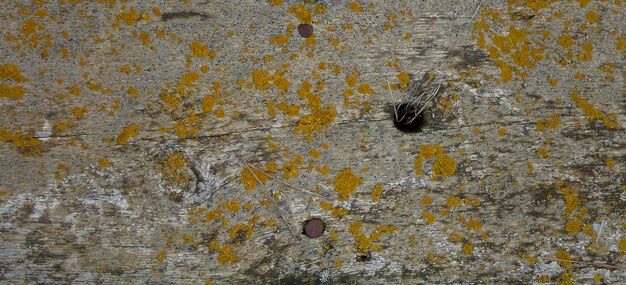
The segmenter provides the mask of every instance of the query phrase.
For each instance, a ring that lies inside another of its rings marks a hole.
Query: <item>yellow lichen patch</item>
[[[25,93],[24,88],[24,87],[19,85],[15,86],[12,86],[8,84],[4,83],[0,85],[0,98],[19,99],[23,98]]]
[[[319,132],[322,128],[322,127],[330,125],[334,121],[336,114],[336,112],[332,105],[328,105],[325,110],[320,108],[315,109],[308,115],[301,117],[298,121],[298,123],[294,129],[294,133],[302,132],[307,139],[312,139],[313,134]]]
[[[205,95],[203,99],[202,107],[202,111],[205,113],[207,113],[211,112],[217,101],[215,96],[209,95]]]
[[[185,183],[186,179],[185,175],[179,172],[187,165],[187,163],[182,153],[178,153],[172,153],[168,154],[166,160],[162,162],[161,166],[160,171],[163,176],[163,178],[167,181],[181,185]]]
[[[356,188],[362,184],[362,179],[355,175],[350,168],[345,168],[340,173],[335,176],[334,181],[334,186],[335,190],[339,195],[339,201],[345,201],[350,197],[356,194]]]
[[[544,120],[538,120],[537,123],[536,130],[539,131],[544,131],[547,129],[555,129],[560,123],[560,118],[556,113],[554,114],[553,114],[551,118]]]
[[[226,202],[220,204],[219,207],[224,209],[230,212],[231,213],[237,213],[239,210],[240,206],[238,200],[234,199],[232,201]]]
[[[257,179],[261,181],[259,182],[264,182],[268,180],[269,176],[262,172],[255,169],[254,172],[250,168],[246,167],[245,166],[242,170],[241,179],[240,177],[240,182],[245,185],[246,190],[252,190],[256,188],[257,184]]]
[[[347,209],[339,207],[336,207],[332,209],[331,214],[335,217],[343,217],[347,215],[348,215],[349,211]]]
[[[162,251],[158,253],[155,258],[157,262],[159,262],[160,263],[164,261],[166,256],[166,252],[164,251]]]
[[[135,24],[139,21],[140,17],[140,15],[136,12],[134,7],[131,7],[130,11],[126,12],[119,13],[118,16],[119,19],[123,20],[125,24],[130,26]]]
[[[348,4],[348,8],[352,11],[355,12],[360,13],[364,11],[362,7],[358,2],[354,1]]]
[[[239,224],[230,228],[228,231],[229,236],[234,239],[241,237],[245,238],[245,240],[249,240],[253,232],[254,227],[252,225],[248,224]]]
[[[599,17],[595,11],[591,10],[587,12],[585,16],[588,22],[593,23],[599,22],[600,18]]]
[[[110,166],[110,163],[106,157],[102,156],[101,156],[98,161],[98,163],[100,166],[101,167],[106,168]]]
[[[272,77],[268,71],[266,70],[255,70],[252,72],[252,76],[255,88],[258,90],[265,90],[271,87],[271,83]]]
[[[402,73],[397,74],[397,78],[399,79],[400,83],[400,88],[404,89],[407,88],[409,83],[410,77],[409,73],[405,72],[400,72]]]
[[[626,252],[626,237],[622,237],[621,239],[620,237],[620,241],[618,245],[618,249],[623,253]]]
[[[295,116],[299,115],[301,107],[297,105],[290,105],[286,102],[282,102],[278,104],[277,107],[279,110],[283,111],[284,114],[290,116]]]
[[[14,81],[19,83],[28,81],[28,79],[21,74],[20,69],[17,65],[11,64],[2,64],[4,65],[0,65],[0,80],[3,80],[10,79]]]
[[[283,4],[284,0],[268,0],[266,1],[272,5],[279,5]]]
[[[435,215],[429,212],[426,211],[421,214],[420,218],[425,219],[427,222],[427,224],[433,224],[435,220]]]
[[[361,94],[369,94],[373,93],[373,89],[368,85],[370,84],[362,84],[357,87],[357,92]]]
[[[555,257],[558,259],[560,259],[560,261],[557,261],[561,267],[566,268],[571,268],[572,264],[573,263],[566,261],[562,261],[565,260],[571,260],[571,256],[570,255],[567,251],[563,250],[559,250],[555,253]]]
[[[32,137],[32,135],[24,136],[18,133],[14,133],[8,130],[9,129],[0,128],[0,141],[13,143],[13,146],[17,147],[21,154],[25,156],[38,156],[41,152],[40,146],[41,142],[40,140]]]
[[[455,173],[456,169],[456,163],[451,156],[444,153],[443,149],[440,145],[437,144],[433,145],[421,145],[420,148],[419,156],[415,159],[414,164],[415,170],[417,175],[422,175],[423,171],[421,170],[421,166],[424,161],[430,159],[434,157],[433,172],[432,179],[436,180],[440,178],[446,178],[451,176]]]
[[[571,235],[573,235],[579,232],[583,223],[580,219],[571,219],[566,223],[565,228],[565,230]]]
[[[377,184],[371,194],[372,201],[374,202],[378,202],[380,199],[381,195],[383,191],[382,185],[381,184]]]
[[[539,12],[540,9],[543,9],[548,8],[551,3],[555,1],[549,0],[522,0],[522,2],[528,6],[530,8],[536,13]]]
[[[312,15],[311,10],[307,8],[308,7],[304,4],[301,4],[297,5],[293,5],[288,8],[287,12],[292,14],[302,23],[309,23],[309,25],[312,21]]]
[[[298,166],[299,165],[303,165],[304,161],[303,157],[300,155],[296,155],[294,158],[283,165],[282,169],[283,173],[283,177],[284,179],[288,179],[294,177],[298,174],[300,170]]]
[[[467,227],[468,231],[479,231],[483,226],[480,222],[480,220],[476,219],[469,219],[471,220],[467,223]]]
[[[537,149],[537,155],[541,157],[546,159],[550,158],[549,151],[548,153],[547,149],[542,147],[542,148]]]
[[[139,131],[139,127],[136,123],[132,123],[132,124],[127,126],[123,128],[120,134],[118,135],[117,140],[117,144],[122,145],[124,145],[128,143],[129,138],[135,137],[137,136]]]
[[[470,244],[464,244],[462,247],[462,251],[467,255],[472,255],[474,250],[474,247]]]
[[[215,58],[215,52],[209,48],[209,47],[202,43],[198,41],[193,41],[189,46],[190,51],[191,51],[193,56],[196,57],[200,58],[204,58],[208,56],[211,60]]]
[[[273,45],[281,46],[285,44],[289,41],[289,36],[287,35],[279,35],[277,36],[271,36],[270,39],[270,44],[275,44]]]
[[[84,116],[88,111],[88,109],[83,107],[75,107],[73,111],[73,117],[77,119],[84,117]]]
[[[354,248],[359,251],[364,253],[370,251],[380,251],[381,247],[375,244],[374,243],[381,239],[381,234],[386,234],[390,235],[394,233],[397,227],[393,226],[382,225],[376,228],[369,236],[362,231],[363,223],[359,221],[354,221],[356,222],[351,223],[348,229],[349,233],[353,234],[355,241]]]
[[[209,245],[210,250],[211,249],[218,253],[217,260],[220,264],[229,263],[233,264],[237,261],[237,256],[235,252],[232,247],[233,246],[225,245],[221,247],[218,245],[216,241],[211,241]]]
[[[601,119],[607,128],[615,129],[619,128],[619,126],[613,115],[609,116],[605,115],[602,111],[586,100],[580,97],[578,90],[574,90],[572,93],[571,98],[576,104],[578,108],[582,110],[588,120],[592,121]]]

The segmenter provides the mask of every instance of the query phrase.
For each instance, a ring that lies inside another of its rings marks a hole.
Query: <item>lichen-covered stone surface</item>
[[[391,284],[623,284],[626,280],[626,39],[625,2],[621,0],[398,1],[392,0],[325,1],[261,0],[213,1],[51,0],[0,0],[0,284]],[[425,123],[420,133],[403,133],[394,128],[392,106],[403,98],[414,81],[425,77],[442,88],[425,110]],[[302,234],[303,223],[314,216],[323,220],[327,228],[322,236],[311,240]],[[301,23],[313,25],[313,37],[303,38],[297,32]]]

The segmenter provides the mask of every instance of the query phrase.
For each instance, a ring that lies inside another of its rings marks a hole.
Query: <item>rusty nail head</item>
[[[304,233],[307,237],[311,238],[315,238],[321,236],[323,233],[325,229],[325,225],[323,221],[317,218],[308,219],[305,223],[304,229]]]
[[[298,27],[298,32],[301,37],[306,38],[312,36],[313,32],[313,27],[309,24],[300,24]]]

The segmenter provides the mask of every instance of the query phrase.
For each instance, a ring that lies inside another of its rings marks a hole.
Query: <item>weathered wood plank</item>
[[[515,1],[496,3],[460,1],[241,1],[124,1],[58,1],[44,4],[4,1],[0,10],[4,40],[1,44],[0,149],[0,284],[56,283],[265,284],[576,283],[624,282],[624,271],[626,198],[626,141],[623,130],[626,117],[623,2]],[[405,96],[401,86],[404,74],[419,78],[432,71],[444,87],[427,111],[423,132],[408,134],[393,127],[391,107]],[[259,184],[242,160],[294,185],[326,196],[327,201],[271,179]],[[323,237],[311,239],[299,234],[305,221],[316,216],[327,224]],[[296,26],[304,21],[314,25],[315,42],[298,37]],[[567,258],[597,264],[569,264],[544,258]]]

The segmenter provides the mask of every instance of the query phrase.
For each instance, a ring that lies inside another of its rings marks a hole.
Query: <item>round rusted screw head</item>
[[[313,32],[313,27],[309,24],[300,24],[298,27],[298,32],[301,37],[306,38],[312,36]]]
[[[317,218],[313,218],[311,219],[306,221],[304,227],[304,233],[307,237],[311,238],[315,238],[321,236],[323,233],[325,229],[325,225],[322,220],[321,220]]]

